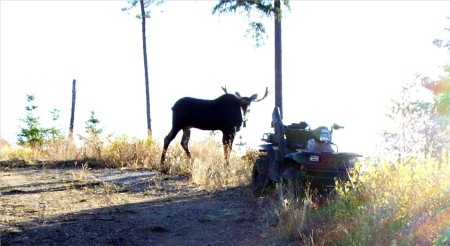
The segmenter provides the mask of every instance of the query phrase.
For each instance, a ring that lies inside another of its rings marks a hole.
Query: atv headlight
[[[314,155],[310,155],[310,156],[309,160],[314,162],[318,162],[319,160],[319,156]]]
[[[330,136],[329,132],[324,132],[320,134],[320,141],[326,142],[330,142],[331,140],[331,134]]]

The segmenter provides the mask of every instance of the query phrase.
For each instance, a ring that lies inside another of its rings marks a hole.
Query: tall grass
[[[257,155],[256,151],[248,150],[244,157],[237,156],[233,151],[228,166],[225,165],[223,150],[222,144],[210,136],[201,141],[191,141],[191,151],[193,159],[189,160],[181,146],[174,141],[168,150],[165,164],[160,164],[161,147],[153,138],[146,139],[132,138],[125,135],[108,137],[104,143],[97,138],[87,138],[83,139],[84,144],[77,147],[71,141],[65,140],[52,141],[40,148],[32,148],[28,146],[15,146],[1,140],[0,160],[6,163],[20,162],[31,165],[44,162],[51,164],[69,160],[84,163],[88,163],[90,167],[128,168],[153,170],[172,175],[190,175],[193,182],[207,189],[222,188],[249,184],[251,176],[252,165]]]
[[[450,245],[450,165],[447,153],[442,161],[427,159],[420,160],[412,159],[402,163],[394,163],[386,161],[365,163],[363,170],[360,164],[350,171],[350,182],[337,182],[337,187],[333,196],[319,197],[312,191],[306,191],[306,197],[298,197],[283,186],[278,186],[276,190],[276,199],[269,202],[268,210],[279,220],[275,232],[276,238],[295,244],[308,245]],[[105,143],[76,147],[66,140],[54,141],[39,149],[15,146],[0,140],[0,159],[5,163],[18,161],[31,164],[40,161],[82,160],[86,163],[96,161],[108,167],[143,168],[156,171],[160,171],[173,175],[190,175],[191,181],[207,189],[234,187],[249,184],[251,177],[251,168],[258,154],[250,149],[245,156],[241,157],[233,153],[230,158],[229,165],[225,164],[222,144],[211,138],[207,138],[202,141],[193,141],[191,145],[192,160],[188,160],[182,148],[177,143],[170,146],[164,166],[159,163],[161,148],[153,139],[140,139],[121,136],[111,138]],[[96,147],[89,151],[89,146]]]
[[[192,168],[192,181],[207,188],[220,188],[240,186],[249,184],[251,179],[252,166],[256,156],[256,152],[247,151],[247,155],[244,158],[231,154],[228,165],[225,163],[223,149],[221,145],[214,144],[214,140],[207,140],[206,142],[193,145],[193,152],[198,158],[193,159]]]
[[[253,163],[257,157],[257,152],[249,149],[244,156],[238,156],[233,152],[230,157],[229,166],[225,163],[222,143],[210,136],[201,141],[192,141],[190,147],[192,158],[190,161],[186,158],[186,154],[179,144],[172,144],[169,149],[166,160],[171,170],[176,173],[187,173],[191,174],[191,179],[194,183],[198,184],[207,189],[234,187],[243,185],[247,185],[250,183],[252,167]]]
[[[291,240],[299,241],[303,245],[450,245],[450,166],[447,160],[440,162],[428,159],[424,160],[412,159],[403,163],[394,163],[384,162],[367,164],[363,172],[359,164],[351,173],[351,181],[346,183],[338,183],[335,196],[332,200],[328,200],[319,205],[319,201],[310,198],[298,200],[294,203],[292,197],[281,200],[278,209],[285,214],[290,214],[284,224],[292,225],[288,227],[280,225],[279,228],[284,229],[284,233],[290,235]]]
[[[47,161],[52,162],[56,161],[75,160],[81,158],[81,152],[76,148],[72,142],[65,139],[59,139],[47,143],[43,146],[39,148],[33,148],[30,146],[21,146],[13,145],[4,140],[0,140],[0,160],[12,163],[18,162],[27,164],[31,164],[35,163],[39,161]]]
[[[108,140],[108,145],[104,149],[102,158],[106,161],[105,162],[114,167],[122,167],[143,168],[156,170],[160,170],[159,162],[160,148],[153,138],[149,138],[145,139],[131,138],[125,135],[120,136],[112,138]]]

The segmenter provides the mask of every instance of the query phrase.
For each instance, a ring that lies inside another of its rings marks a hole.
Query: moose
[[[186,97],[179,99],[172,108],[172,128],[164,140],[164,144],[161,159],[161,163],[165,163],[166,153],[169,145],[176,136],[180,130],[183,130],[181,145],[186,153],[188,158],[191,159],[191,154],[189,150],[190,129],[195,128],[203,130],[219,130],[223,133],[222,141],[224,148],[225,161],[227,165],[233,142],[236,134],[240,129],[242,124],[245,128],[248,117],[249,107],[252,102],[259,102],[266,98],[269,92],[267,87],[264,95],[261,99],[257,99],[257,93],[249,97],[242,97],[237,91],[234,95],[227,92],[226,87],[221,87],[225,94],[213,100],[209,100]]]

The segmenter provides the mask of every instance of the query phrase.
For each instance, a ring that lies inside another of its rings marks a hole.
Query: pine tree
[[[18,135],[18,143],[21,145],[28,145],[34,148],[37,147],[41,147],[44,142],[45,138],[45,129],[40,126],[39,117],[35,115],[38,107],[35,103],[35,95],[27,95],[27,100],[28,104],[25,108],[27,112],[25,117],[27,118],[20,120],[25,123],[26,127],[21,127],[20,132]]]

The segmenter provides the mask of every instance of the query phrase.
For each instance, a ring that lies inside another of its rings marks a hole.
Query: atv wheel
[[[255,162],[255,163],[253,167],[252,176],[252,189],[253,195],[257,196],[261,195],[269,183],[269,177],[268,172],[269,167],[268,158],[264,157],[259,159]]]
[[[297,196],[303,196],[304,192],[305,185],[304,178],[302,175],[301,171],[297,170],[298,169],[291,167],[287,167],[282,173],[280,178],[282,183],[284,184],[287,189],[292,191]]]

